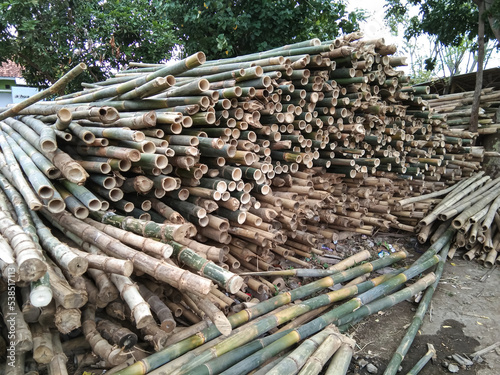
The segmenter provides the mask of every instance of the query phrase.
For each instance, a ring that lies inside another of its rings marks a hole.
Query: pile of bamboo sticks
[[[42,347],[32,356],[40,364],[55,355],[54,370],[65,366],[61,346],[51,327],[66,335],[79,329],[103,366],[111,367],[128,359],[124,352],[139,340],[158,350],[206,329],[227,335],[235,324],[225,315],[253,305],[252,296],[264,301],[285,283],[279,278],[270,280],[251,272],[272,271],[280,257],[306,269],[311,265],[300,258],[323,254],[318,245],[336,240],[339,232],[346,230],[367,234],[392,228],[412,231],[435,201],[401,205],[400,200],[410,195],[443,189],[480,168],[481,148],[471,147],[473,136],[463,133],[453,137],[443,134],[444,117],[427,110],[426,89],[403,86],[409,81],[396,67],[404,64],[404,58],[390,56],[396,49],[380,40],[361,40],[359,32],[328,42],[313,40],[253,55],[207,62],[202,52],[170,65],[137,63],[104,82],[84,84],[85,89],[47,102],[35,102],[60,87],[59,82],[36,98],[0,112],[0,216],[1,272],[5,283],[17,282],[21,305],[17,307]],[[60,80],[64,83],[84,68],[79,67]],[[97,357],[83,356],[80,362],[95,361]]]
[[[475,259],[486,267],[490,268],[500,263],[498,252],[500,244],[500,216],[498,212],[500,205],[500,192],[498,188],[499,179],[492,179],[488,176],[484,176],[484,172],[480,172],[460,182],[447,189],[434,193],[402,200],[397,203],[403,205],[419,202],[425,202],[434,206],[420,222],[417,230],[419,243],[425,243],[429,238],[431,243],[435,242],[451,225],[456,231],[447,257],[453,258],[457,250],[465,249],[463,258],[469,260]],[[435,197],[445,196],[441,199]]]
[[[314,291],[360,275],[367,269],[373,270],[405,257],[403,251],[341,272],[342,267],[339,263],[337,270],[317,270],[299,269],[294,273],[298,276],[326,277],[272,298],[229,317],[233,327],[256,317],[256,321],[251,321],[234,330],[232,335],[227,338],[215,338],[220,335],[210,330],[202,331],[200,335],[178,343],[115,373],[121,375],[144,374],[246,374],[257,368],[257,374],[318,374],[334,351],[339,350],[330,363],[326,373],[346,373],[353,353],[352,348],[353,342],[339,335],[330,324],[335,324],[340,332],[346,332],[351,325],[371,314],[390,307],[432,284],[435,288],[449,247],[450,236],[446,234],[407,270],[400,269],[364,282],[353,282],[338,290],[283,307],[283,303],[305,297]],[[397,286],[439,262],[438,274],[429,273],[411,285],[396,292]],[[358,296],[330,310],[328,304],[354,294]],[[252,273],[255,275],[273,276],[280,271]],[[321,360],[312,367],[313,357],[320,354]],[[258,340],[260,335],[270,330],[275,333]],[[332,346],[325,354],[325,342]],[[290,352],[291,347],[301,341],[300,345]],[[290,324],[282,325],[293,318]],[[440,257],[435,254],[441,250]],[[283,326],[278,330],[274,330],[278,326]]]
[[[427,99],[428,104],[431,109],[445,118],[445,122],[449,127],[449,131],[457,133],[468,130],[474,91],[443,95],[440,96],[436,94],[427,95],[423,98]],[[479,120],[479,128],[494,129],[497,122],[498,112],[500,105],[499,101],[500,97],[500,92],[494,90],[494,88],[484,88],[481,93],[480,99]],[[478,134],[489,134],[487,130],[481,130]]]

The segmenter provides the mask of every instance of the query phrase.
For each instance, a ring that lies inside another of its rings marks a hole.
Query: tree
[[[205,52],[209,59],[221,58],[261,51],[276,47],[317,37],[323,40],[335,38],[342,32],[351,32],[357,29],[358,20],[363,19],[363,13],[359,11],[347,13],[345,0],[334,1],[322,0],[231,0],[170,0],[167,5],[168,16],[174,25],[174,32],[183,46],[183,53],[188,55],[200,50]]]
[[[408,0],[404,2],[400,0],[386,0],[387,4],[386,18],[391,22],[397,22],[408,13],[408,5],[414,5],[419,7],[419,15],[410,18],[410,26],[405,33],[406,39],[423,33],[437,37],[442,44],[456,46],[460,45],[466,37],[470,40],[477,40],[477,69],[476,82],[470,127],[470,131],[477,131],[478,125],[478,115],[480,94],[482,86],[482,82],[484,62],[485,44],[491,39],[496,39],[500,44],[500,0]],[[484,23],[487,18],[488,23]]]
[[[129,61],[148,61],[155,62],[170,58],[170,52],[176,41],[170,31],[171,27],[165,12],[165,6],[161,0],[108,0],[104,1],[80,0],[5,0],[0,3],[0,61],[12,60],[24,67],[23,76],[30,85],[44,87],[55,81],[72,67],[81,62],[88,66],[88,71],[72,84],[72,89],[80,89],[79,82],[101,80],[109,76],[110,72],[120,68]]]

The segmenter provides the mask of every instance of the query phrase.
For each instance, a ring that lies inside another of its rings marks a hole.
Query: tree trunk
[[[477,5],[479,10],[478,31],[478,61],[474,97],[471,111],[472,111],[469,130],[473,132],[477,132],[478,128],[479,114],[480,96],[482,87],[483,79],[484,55],[484,48],[485,50],[484,42],[485,26],[484,22],[485,4],[485,0],[474,0]]]

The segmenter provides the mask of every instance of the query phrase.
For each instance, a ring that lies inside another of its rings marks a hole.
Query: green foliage
[[[393,30],[404,18],[408,16],[409,9],[409,5],[417,6],[419,11],[418,15],[410,17],[410,22],[405,31],[405,38],[408,39],[424,34],[435,36],[444,46],[458,46],[463,43],[464,39],[474,40],[477,36],[478,30],[478,8],[474,1],[470,0],[386,0],[386,19]],[[491,0],[492,6],[488,9],[488,13],[496,23],[500,16],[500,0]],[[495,39],[494,33],[486,21],[485,41]]]
[[[88,66],[88,71],[72,84],[72,89],[79,89],[79,82],[100,80],[110,75],[111,70],[118,69],[130,61],[158,61],[168,59],[172,48],[176,42],[170,31],[171,27],[165,13],[165,6],[161,0],[113,0],[99,1],[77,0],[0,0],[0,61],[13,60],[25,68],[23,75],[28,84],[44,87],[55,81],[76,64],[83,62]]]
[[[449,78],[455,75],[474,71],[477,65],[477,33],[478,13],[476,5],[471,1],[448,1],[392,0],[386,0],[386,20],[393,33],[397,35],[399,30],[404,30],[404,34],[407,44],[400,46],[401,53],[410,58],[411,83],[416,84],[426,82],[440,77]],[[494,41],[489,41],[486,47],[486,59],[492,54]],[[417,38],[425,33],[428,37],[425,43]],[[493,31],[489,29],[489,36],[494,40]],[[413,16],[416,8],[419,12],[417,16]],[[439,16],[447,22],[438,21]],[[500,4],[500,0],[495,0],[495,3]],[[416,6],[413,10],[410,5]]]
[[[168,16],[175,26],[174,31],[183,46],[183,53],[187,55],[200,51],[204,51],[209,59],[222,58],[262,51],[288,44],[317,37],[323,40],[331,39],[337,36],[342,32],[351,32],[357,29],[358,21],[364,17],[361,11],[350,13],[346,12],[344,0],[338,1],[312,0],[279,0],[275,1],[265,0],[170,0],[167,5]]]

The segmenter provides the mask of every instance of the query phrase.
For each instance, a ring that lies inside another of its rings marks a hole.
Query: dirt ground
[[[453,354],[467,356],[474,352],[500,341],[499,329],[500,323],[500,268],[490,270],[473,261],[464,261],[458,253],[452,260],[448,260],[438,287],[432,301],[430,312],[426,316],[423,324],[408,354],[402,363],[401,374],[406,374],[427,351],[427,343],[433,344],[437,351],[437,360],[433,363],[429,362],[419,374],[426,375],[450,373],[444,364],[457,363],[449,357]],[[409,301],[405,301],[379,314],[367,318],[352,329],[350,333],[357,343],[357,349],[348,374],[368,374],[367,362],[378,368],[375,374],[382,374],[405,333],[407,325],[412,321],[417,305]],[[389,237],[361,238],[357,237],[340,244],[340,249],[351,246],[368,248],[373,251],[377,251],[388,243],[398,250],[403,248],[410,253],[410,262],[417,258],[427,248],[418,244],[413,237]],[[500,374],[500,346],[482,357],[482,362],[468,367],[460,367],[458,374],[496,375]]]

